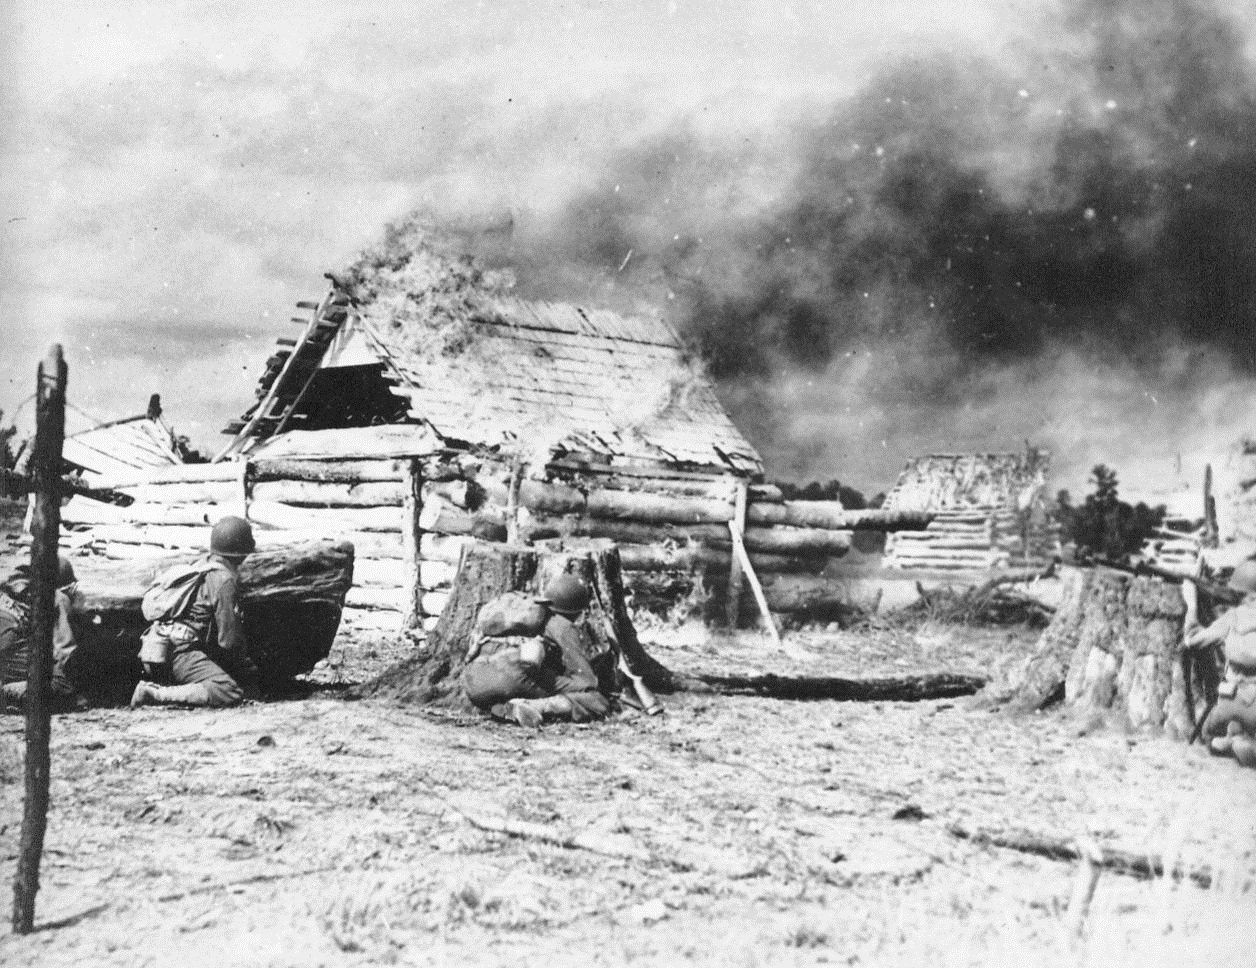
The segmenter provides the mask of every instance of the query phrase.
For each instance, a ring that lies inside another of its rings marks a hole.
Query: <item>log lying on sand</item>
[[[1083,853],[1074,840],[1025,831],[1013,830],[1009,831],[969,830],[958,824],[950,824],[947,829],[951,835],[978,845],[999,847],[1060,861],[1076,861],[1083,859]],[[1100,847],[1102,867],[1115,873],[1142,879],[1165,877],[1166,866],[1161,855],[1144,852],[1135,853],[1108,847]],[[1209,888],[1214,876],[1209,866],[1190,868],[1178,864],[1168,871],[1173,880],[1188,878],[1200,888]]]
[[[321,542],[272,551],[259,551],[245,560],[240,573],[241,601],[251,654],[261,673],[263,688],[272,688],[294,675],[307,672],[328,654],[337,629],[346,595],[352,585],[354,549],[349,543]],[[83,664],[75,675],[97,685],[114,700],[139,678],[139,637],[147,626],[140,609],[142,595],[156,577],[172,566],[194,560],[196,555],[176,554],[158,559],[124,563],[109,561],[106,568],[95,568],[89,558],[74,560],[79,579],[73,599],[74,626],[80,647],[75,660]]]
[[[701,684],[696,690],[691,683],[682,682],[680,687],[698,691],[712,691],[727,694],[749,694],[781,699],[812,700],[825,699],[847,701],[919,701],[972,695],[985,685],[986,679],[977,676],[946,673],[857,679],[837,677],[759,675],[755,676],[727,676],[699,675],[692,678]]]

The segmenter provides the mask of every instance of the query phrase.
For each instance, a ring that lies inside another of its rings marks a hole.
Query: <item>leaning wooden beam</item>
[[[970,830],[954,822],[946,828],[952,836],[983,846],[999,847],[1059,861],[1075,861],[1083,859],[1085,855],[1074,840],[1021,830],[998,831],[981,829]],[[1100,846],[1101,857],[1099,861],[1102,867],[1115,873],[1142,879],[1160,878],[1166,875],[1166,867],[1163,856],[1147,852],[1134,852]],[[1176,880],[1188,879],[1201,888],[1210,888],[1214,874],[1209,866],[1187,867],[1179,863],[1167,870],[1169,876]]]
[[[973,694],[983,687],[986,680],[978,676],[947,673],[856,679],[837,677],[759,675],[755,676],[729,676],[699,675],[692,678],[708,689],[721,693],[762,695],[773,698],[805,700],[824,699],[847,701],[917,701],[948,698]]]
[[[781,646],[780,635],[770,612],[762,587],[754,570],[746,550],[738,524],[730,521],[729,526],[735,557],[745,578],[750,585],[759,610],[762,623],[775,645]],[[730,586],[730,596],[735,592]]]

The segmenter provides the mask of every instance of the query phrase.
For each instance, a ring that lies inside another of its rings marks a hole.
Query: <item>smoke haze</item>
[[[872,15],[862,3],[670,2],[624,6],[532,0],[462,11],[361,0],[321,5],[316,19],[301,6],[190,2],[153,19],[144,5],[117,1],[49,8],[24,2],[5,36],[15,55],[0,101],[10,140],[0,145],[0,202],[5,213],[0,314],[11,326],[4,407],[11,414],[48,339],[66,342],[73,400],[107,418],[137,411],[158,390],[172,419],[207,450],[221,445],[214,432],[249,403],[255,378],[294,301],[317,296],[324,271],[343,267],[390,222],[418,206],[458,230],[489,268],[513,267],[521,294],[665,312],[704,355],[725,402],[779,477],[841,479],[870,492],[888,487],[907,456],[928,451],[1050,447],[1057,483],[1079,490],[1093,462],[1115,464],[1124,487],[1151,487],[1179,463],[1192,482],[1247,426],[1256,373],[1251,321],[1256,310],[1256,98],[1253,88],[1255,10],[1233,0],[1096,0],[1053,7],[987,3],[887,0]]]

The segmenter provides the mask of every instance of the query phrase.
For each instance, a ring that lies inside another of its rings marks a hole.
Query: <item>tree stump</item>
[[[982,695],[986,704],[1021,712],[1037,710],[1062,700],[1065,706],[1082,715],[1097,713],[1120,716],[1129,727],[1161,729],[1176,737],[1188,738],[1201,711],[1208,685],[1206,673],[1193,671],[1188,683],[1182,662],[1185,603],[1180,586],[1153,577],[1135,576],[1109,569],[1064,569],[1064,597],[1052,621],[1041,637],[1033,654]]]
[[[648,686],[664,693],[674,688],[672,673],[643,651],[626,608],[618,548],[608,543],[577,550],[554,551],[539,547],[477,542],[465,551],[449,599],[433,632],[416,653],[361,688],[358,693],[402,702],[470,709],[460,682],[468,650],[475,638],[475,623],[482,606],[508,591],[539,595],[552,579],[567,572],[578,576],[590,590],[591,600],[585,616],[594,643],[588,656],[604,691],[611,692],[616,686],[615,668],[621,653],[634,673],[643,677]]]

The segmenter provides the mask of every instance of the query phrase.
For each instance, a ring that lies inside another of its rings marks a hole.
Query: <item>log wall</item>
[[[260,549],[320,538],[352,541],[356,551],[354,585],[345,603],[348,622],[369,628],[433,627],[447,599],[464,549],[478,539],[503,540],[509,523],[525,541],[611,539],[620,546],[626,582],[640,605],[662,589],[669,595],[690,593],[708,600],[708,615],[723,615],[733,560],[731,533],[741,482],[733,475],[682,473],[663,465],[627,470],[550,467],[545,475],[524,475],[512,496],[512,466],[504,460],[451,453],[415,459],[254,459],[210,465],[192,465],[98,483],[133,500],[127,507],[76,497],[64,509],[65,545],[108,560],[154,559],[174,551],[204,551],[213,521],[232,513],[250,519]],[[770,608],[790,612],[829,611],[841,603],[818,575],[850,550],[853,533],[925,527],[929,516],[902,512],[846,511],[836,502],[789,502],[771,485],[750,485],[746,493],[744,541],[752,567],[763,576]],[[754,610],[747,590],[738,609],[745,620]]]
[[[350,541],[355,547],[354,584],[345,601],[344,620],[364,627],[399,629],[414,606],[407,591],[412,588],[404,539],[405,499],[410,462],[397,460],[258,460],[167,468],[153,474],[102,480],[100,485],[133,499],[127,507],[74,497],[63,510],[63,543],[78,555],[121,562],[163,558],[173,552],[207,551],[210,525],[225,515],[242,515],[251,522],[259,549],[274,549],[324,537]]]
[[[977,571],[1012,565],[1030,565],[1048,562],[1055,556],[1059,541],[1059,526],[1054,523],[1027,523],[1011,508],[1004,506],[973,506],[936,512],[925,527],[899,530],[887,535],[884,563],[887,568],[941,570],[946,571]]]

